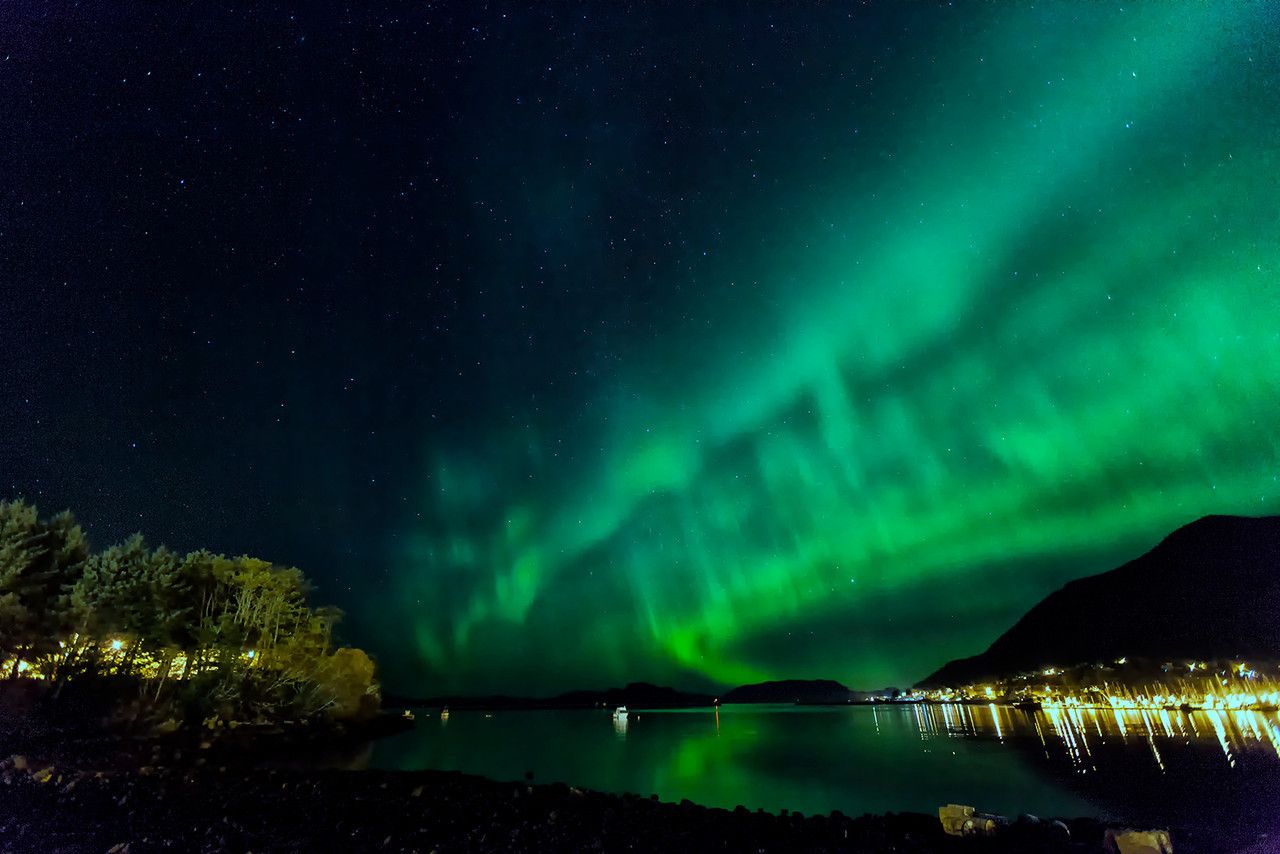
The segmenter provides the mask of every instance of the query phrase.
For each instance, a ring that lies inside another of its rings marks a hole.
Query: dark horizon
[[[1274,10],[1265,1],[1140,8],[1116,5],[788,8],[368,4],[340,12],[272,2],[246,10],[88,3],[52,9],[22,0],[0,11],[10,42],[0,53],[0,170],[0,500],[25,496],[47,514],[70,507],[99,548],[141,530],[152,544],[246,554],[301,568],[316,584],[315,600],[347,611],[339,636],[376,656],[390,692],[539,695],[640,681],[703,692],[777,678],[832,678],[856,690],[911,685],[949,660],[979,652],[1051,590],[1143,554],[1176,527],[1208,514],[1266,515],[1280,502],[1279,253],[1274,238],[1280,105]]]

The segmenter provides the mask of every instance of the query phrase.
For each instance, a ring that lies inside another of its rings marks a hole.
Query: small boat
[[[403,718],[408,721],[413,721],[415,718],[413,711],[409,709],[405,709],[402,713]]]
[[[447,720],[449,717],[449,710],[447,706],[441,709],[440,718],[443,720]]]
[[[613,713],[613,718],[616,720],[627,720],[629,716],[628,710],[625,705],[616,707]]]
[[[1018,701],[1013,704],[1014,708],[1030,712],[1041,711],[1042,705],[1038,700],[1027,698]]]

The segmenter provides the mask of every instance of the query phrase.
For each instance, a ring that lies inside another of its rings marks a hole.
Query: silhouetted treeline
[[[201,550],[181,555],[162,547],[149,548],[139,533],[98,553],[91,550],[79,525],[68,511],[42,520],[34,507],[20,500],[0,503],[0,687],[22,680],[43,680],[51,703],[69,686],[107,685],[126,690],[133,715],[240,720],[360,716],[378,709],[378,690],[372,661],[358,648],[333,648],[332,632],[339,610],[309,606],[309,584],[299,570],[248,557],[228,557]]]

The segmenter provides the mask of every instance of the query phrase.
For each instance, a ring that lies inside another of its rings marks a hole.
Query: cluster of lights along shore
[[[1254,665],[1244,662],[1215,662],[1195,661],[1161,665],[1157,676],[1123,672],[1129,660],[1122,657],[1110,665],[1078,666],[1074,668],[1047,667],[1006,679],[958,687],[943,687],[872,698],[877,701],[898,703],[1033,704],[1044,709],[1101,708],[1120,710],[1280,710],[1280,664]],[[39,680],[49,679],[56,668],[56,657],[34,661],[12,658],[0,662],[0,674]],[[125,662],[127,639],[113,638],[99,642],[97,651],[106,673],[113,673]],[[161,660],[147,653],[129,657],[130,671],[149,679],[160,677]],[[187,672],[186,655],[179,654],[170,661],[166,678],[179,679]],[[256,650],[246,648],[238,654],[243,667],[256,664]],[[1089,682],[1107,674],[1112,678]]]
[[[1165,663],[1153,672],[1137,668],[1124,671],[1129,659],[1122,657],[1109,666],[1048,667],[1011,678],[959,687],[944,687],[918,691],[904,696],[899,700],[945,703],[1031,703],[1044,708],[1106,708],[1120,710],[1275,710],[1280,708],[1280,664],[1257,665],[1244,662],[1217,662],[1191,661],[1179,664]]]

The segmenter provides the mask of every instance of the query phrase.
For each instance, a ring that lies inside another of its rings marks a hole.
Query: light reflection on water
[[[460,770],[500,779],[521,780],[531,770],[538,782],[556,781],[613,792],[657,793],[663,800],[687,799],[716,806],[848,813],[903,811],[934,812],[942,803],[959,802],[1006,814],[1084,815],[1175,823],[1191,814],[1227,825],[1243,822],[1246,811],[1280,805],[1280,716],[1277,712],[1125,710],[1051,707],[1033,714],[1005,706],[943,704],[839,707],[727,706],[716,709],[634,712],[630,720],[612,719],[611,711],[453,712],[447,729],[430,715],[421,715],[417,730],[377,742],[369,764],[382,768]]]
[[[1091,708],[1087,707],[1050,707],[1031,715],[1014,708],[992,704],[984,705],[939,704],[914,706],[915,717],[922,740],[940,736],[959,737],[979,737],[992,736],[1003,742],[1005,733],[1030,724],[1044,749],[1046,759],[1055,759],[1055,751],[1069,760],[1080,771],[1097,770],[1090,747],[1090,737],[1103,744],[1118,738],[1123,745],[1137,739],[1146,746],[1158,769],[1165,770],[1158,740],[1173,739],[1203,741],[1206,733],[1212,731],[1226,764],[1234,768],[1237,753],[1248,751],[1261,751],[1280,759],[1280,712],[1211,710],[1186,713],[1168,710]]]

